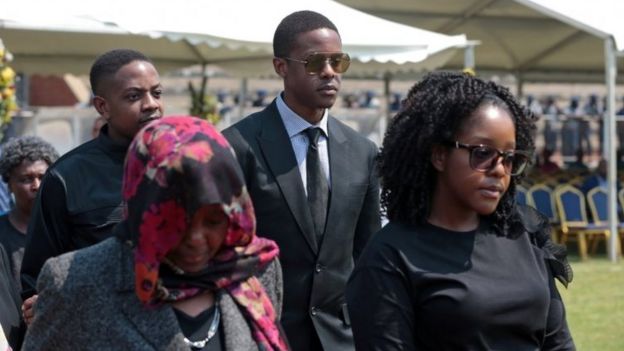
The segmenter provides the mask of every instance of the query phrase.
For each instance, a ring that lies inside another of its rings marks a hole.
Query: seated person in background
[[[580,174],[587,173],[589,170],[588,166],[584,163],[584,153],[582,148],[578,148],[576,152],[576,161],[572,163],[571,163],[567,166],[567,170],[572,171],[578,174]]]
[[[10,139],[3,147],[3,151],[0,157],[0,171],[3,181],[7,183],[9,191],[13,195],[15,204],[9,213],[0,216],[0,242],[4,247],[11,260],[10,266],[15,281],[19,283],[19,275],[26,242],[26,233],[33,206],[43,177],[48,168],[59,156],[53,146],[36,136],[24,136]]]
[[[596,168],[590,175],[586,177],[585,181],[581,184],[581,191],[586,195],[591,189],[595,187],[600,186],[607,188],[607,161],[603,158],[601,158]]]
[[[544,147],[542,154],[542,158],[539,167],[540,173],[548,175],[555,174],[561,170],[558,164],[552,161],[553,150]]]
[[[230,146],[223,136],[208,122],[194,117],[166,117],[151,123],[140,131],[129,148],[125,164],[122,193],[125,205],[124,218],[115,228],[115,236],[91,247],[49,259],[43,267],[37,285],[39,297],[34,307],[34,319],[26,334],[23,350],[142,350],[155,348],[165,350],[287,350],[288,346],[279,326],[282,300],[281,268],[277,259],[279,250],[275,242],[255,236],[255,214],[241,170]]]

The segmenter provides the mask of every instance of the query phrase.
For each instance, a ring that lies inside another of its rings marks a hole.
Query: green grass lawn
[[[623,261],[613,264],[604,257],[596,256],[586,262],[581,262],[573,256],[571,260],[574,276],[573,281],[566,290],[562,285],[558,286],[564,300],[567,312],[567,319],[578,350],[583,351],[624,351],[624,265]]]

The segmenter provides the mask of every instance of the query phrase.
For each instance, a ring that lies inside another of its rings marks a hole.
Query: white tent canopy
[[[235,75],[246,76],[271,74],[272,41],[275,28],[281,19],[291,12],[308,9],[323,13],[335,23],[341,33],[344,50],[354,58],[349,75],[373,75],[383,72],[431,70],[443,64],[455,54],[455,49],[466,44],[465,35],[448,36],[387,21],[328,0],[302,1],[283,1],[277,0],[255,1],[232,0],[216,2],[201,0],[180,0],[173,2],[109,0],[105,6],[93,2],[80,0],[39,1],[35,0],[23,0],[4,4],[0,17],[0,36],[16,58],[14,66],[18,69],[29,72],[45,71],[84,73],[96,55],[114,47],[130,47],[143,51],[158,63],[173,67],[197,63],[216,64]]]
[[[517,2],[570,25],[592,34],[597,37],[605,39],[611,36],[614,38],[615,46],[618,51],[624,51],[624,26],[622,26],[622,15],[624,12],[624,3],[620,1],[604,0],[580,1],[536,0],[514,0]]]
[[[465,33],[470,40],[477,40],[481,43],[475,48],[477,68],[479,72],[512,72],[524,81],[601,82],[604,76],[604,39],[612,35],[620,51],[624,49],[624,28],[622,21],[624,2],[609,0],[416,0],[409,1],[397,0],[339,0],[340,2],[374,15],[390,20],[449,35],[456,33]],[[464,64],[460,57],[455,57],[444,66],[459,69]],[[624,62],[619,62],[620,71],[624,69]]]
[[[67,73],[86,74],[94,60],[98,55],[112,48],[137,48],[157,62],[162,71],[196,64],[200,59],[194,52],[191,46],[182,41],[173,42],[165,38],[156,39],[144,34],[134,34],[123,28],[91,18],[74,14],[65,6],[71,6],[71,3],[56,5],[34,0],[18,2],[7,2],[0,13],[0,36],[8,50],[14,54],[15,60],[11,65],[18,71],[26,73]]]

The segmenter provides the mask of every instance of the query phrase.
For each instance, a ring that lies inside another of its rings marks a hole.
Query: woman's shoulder
[[[551,233],[551,226],[548,218],[530,206],[518,205],[516,208],[516,214],[525,230],[528,237],[532,244],[543,253],[546,262],[550,268],[554,277],[556,278],[565,286],[572,281],[573,277],[572,269],[567,259],[567,251],[565,246],[556,243],[552,240]]]
[[[119,266],[122,247],[121,242],[115,238],[110,238],[94,245],[83,249],[70,252],[64,254],[47,260],[42,269],[38,282],[38,290],[55,286],[58,288],[71,289],[79,286],[99,284],[104,281],[110,280],[111,275],[114,274],[115,267]]]
[[[371,250],[380,250],[403,251],[409,248],[414,248],[427,246],[432,239],[441,238],[434,230],[425,224],[409,224],[397,221],[391,221],[373,235],[367,246]]]
[[[387,263],[391,261],[394,262],[401,259],[410,256],[412,251],[417,250],[427,243],[420,242],[423,240],[421,233],[426,235],[426,230],[423,229],[421,225],[410,225],[399,222],[391,221],[373,235],[366,246],[358,261],[358,266],[364,266],[377,265],[383,262]]]

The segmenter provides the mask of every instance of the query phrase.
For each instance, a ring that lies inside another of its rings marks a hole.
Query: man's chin
[[[323,108],[328,109],[332,107],[335,103],[336,99],[335,97],[331,98],[327,98],[321,99],[321,100],[318,105],[320,107],[318,108]]]

